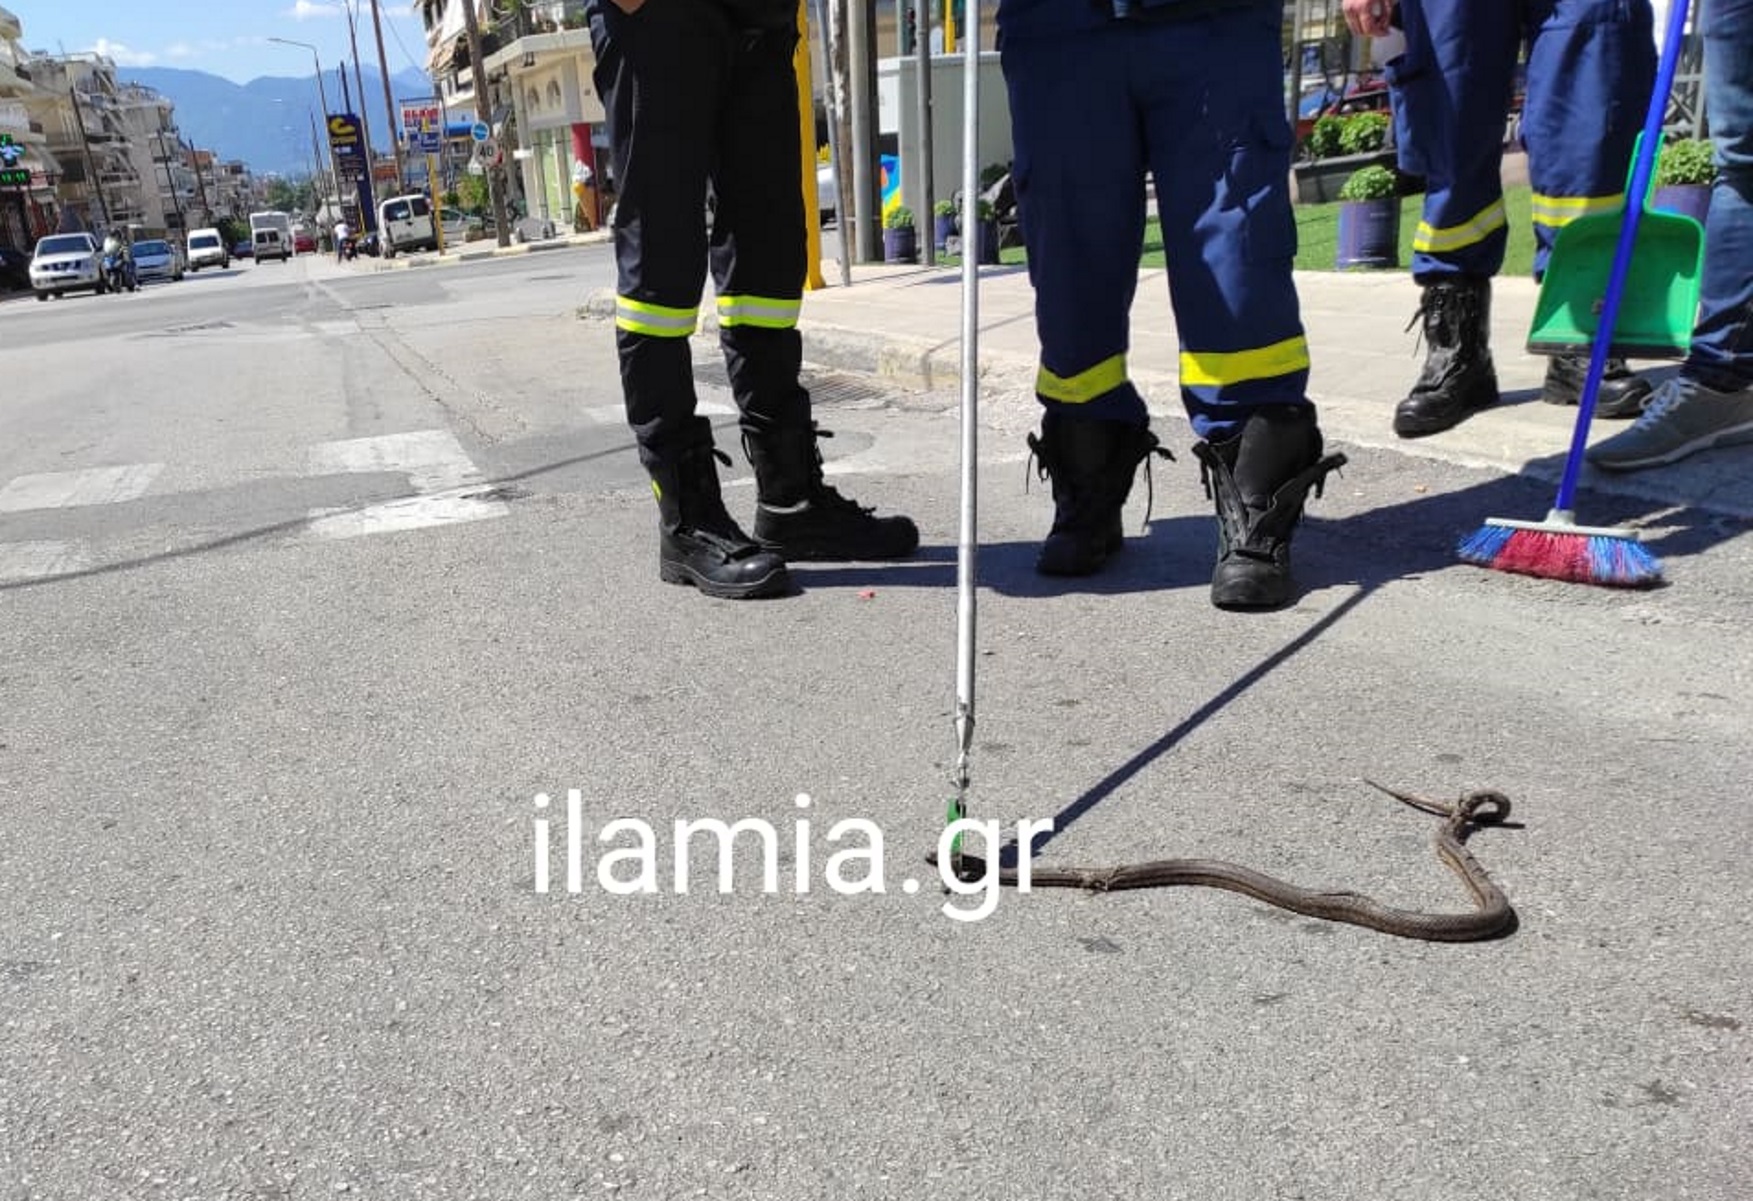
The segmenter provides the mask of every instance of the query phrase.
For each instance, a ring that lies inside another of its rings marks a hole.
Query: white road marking
[[[312,474],[394,473],[407,475],[416,495],[354,509],[323,509],[310,512],[309,534],[322,539],[339,539],[504,517],[510,509],[502,500],[477,497],[472,494],[485,491],[482,474],[452,433],[446,430],[425,430],[319,444],[310,449],[309,468]]]
[[[77,471],[39,474],[16,477],[0,490],[0,512],[15,512],[55,508],[112,504],[134,500],[145,492],[162,468],[163,464],[151,463],[86,469]]]
[[[453,434],[446,430],[423,430],[406,433],[344,440],[319,444],[309,448],[308,468],[311,475],[366,473],[406,473],[415,489],[425,492],[454,487],[481,480],[481,474]]]
[[[50,541],[0,543],[0,581],[13,581],[43,578],[67,574],[82,570],[90,565],[89,556],[79,544]]]
[[[414,496],[368,506],[355,510],[321,510],[312,512],[309,532],[318,538],[339,539],[496,518],[508,515],[509,507],[503,501],[473,498],[469,493],[482,490],[478,486]]]
[[[624,404],[615,404],[583,407],[582,414],[587,422],[600,425],[626,425],[626,412]],[[699,400],[696,406],[696,415],[712,418],[737,416],[739,411],[733,403]]]

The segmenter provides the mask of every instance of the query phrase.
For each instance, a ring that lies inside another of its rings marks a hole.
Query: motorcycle
[[[124,250],[119,249],[106,252],[103,257],[101,267],[102,275],[108,290],[118,292],[125,289],[130,292],[137,291],[138,283],[137,274],[132,256]]]

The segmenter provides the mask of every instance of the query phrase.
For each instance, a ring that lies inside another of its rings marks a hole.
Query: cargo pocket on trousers
[[[1289,192],[1292,132],[1283,115],[1275,110],[1251,115],[1229,143],[1228,203],[1245,211],[1244,253],[1250,263],[1294,260],[1297,247],[1297,229]]]

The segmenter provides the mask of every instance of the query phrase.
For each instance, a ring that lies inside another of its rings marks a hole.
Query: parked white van
[[[191,232],[188,239],[187,249],[188,269],[191,273],[196,272],[203,266],[218,266],[227,269],[230,265],[230,251],[218,228],[202,228]]]
[[[378,207],[378,229],[381,254],[387,259],[402,251],[423,249],[438,250],[438,239],[431,206],[427,196],[420,194],[409,194],[386,199]]]

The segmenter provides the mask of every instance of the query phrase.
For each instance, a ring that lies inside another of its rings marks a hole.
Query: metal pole
[[[848,71],[853,144],[851,151],[854,232],[859,262],[871,262],[880,258],[880,179],[874,178],[875,144],[871,108],[873,97],[867,78],[867,67],[872,61],[873,48],[869,34],[869,18],[873,13],[873,0],[849,0],[847,29]]]
[[[379,0],[371,0],[371,7],[388,128],[391,132],[391,141],[396,167],[398,192],[407,184],[401,138],[394,135],[398,124],[398,116],[392,95],[381,20]]]
[[[836,57],[836,39],[828,13],[829,0],[815,0],[822,17],[819,23],[823,33],[824,58],[826,62],[827,123],[829,128],[830,154],[834,167],[836,225],[842,286],[851,286],[851,251],[848,230],[849,213],[846,203],[849,196],[841,134],[841,116],[843,109],[841,89],[843,83]]]
[[[347,8],[355,87],[358,98],[358,115],[361,129],[364,175],[359,188],[361,211],[361,228],[368,233],[376,230],[376,219],[372,211],[375,190],[374,169],[374,153],[357,44],[355,11],[350,1]]]
[[[326,135],[330,111],[317,48],[312,44],[269,36],[268,41],[308,49],[312,53],[323,116],[323,127]],[[328,159],[330,175],[328,186],[322,183],[320,169],[317,178],[318,191],[333,190],[336,204],[340,204],[338,165],[335,158],[332,141],[325,137],[322,143],[328,147]],[[326,205],[326,197],[318,196],[320,200]],[[319,164],[324,157],[319,153]]]
[[[1305,0],[1296,0],[1292,10],[1292,21],[1290,35],[1290,62],[1291,85],[1288,101],[1288,118],[1294,135],[1299,117],[1302,88],[1302,67],[1303,57],[1302,44],[1303,16]]]
[[[975,718],[975,679],[977,507],[978,291],[979,287],[978,240],[979,24],[977,11],[973,11],[965,34],[964,89],[962,256],[961,473],[960,519],[957,563],[958,619],[955,725],[958,743],[955,777],[957,795],[949,813],[952,822],[965,816]],[[952,844],[951,861],[957,876],[962,878],[961,841],[959,835]],[[996,870],[996,859],[987,866]],[[990,857],[997,848],[987,848]]]
[[[923,207],[918,219],[925,231],[923,253],[925,266],[935,266],[934,167],[934,147],[932,105],[932,60],[930,50],[931,0],[914,0],[916,44],[918,117],[920,128],[919,141],[921,170],[919,196]]]

